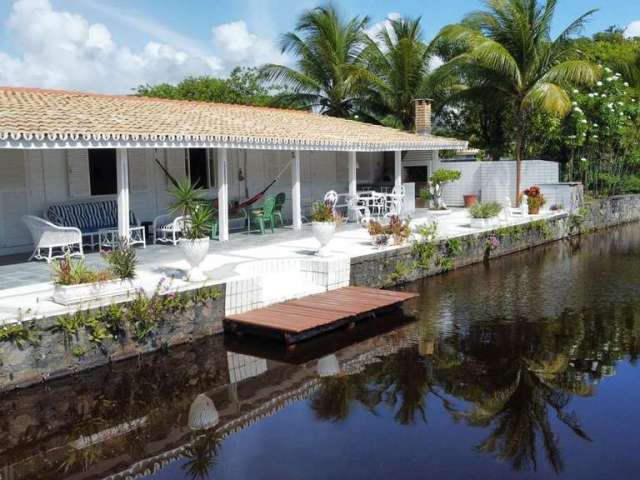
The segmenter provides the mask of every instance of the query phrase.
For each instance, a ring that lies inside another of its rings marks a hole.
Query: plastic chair
[[[274,212],[273,214],[274,220],[279,219],[282,227],[284,226],[285,216],[283,211],[283,207],[286,200],[286,194],[283,192],[276,194],[275,201]]]
[[[274,225],[275,221],[274,210],[276,201],[274,197],[268,197],[264,202],[261,208],[250,211],[248,221],[248,232],[250,232],[252,224],[258,223],[261,234],[264,234],[265,226],[268,223],[273,234],[274,230]]]

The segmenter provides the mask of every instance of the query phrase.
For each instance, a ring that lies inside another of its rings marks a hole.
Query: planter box
[[[135,291],[135,286],[131,280],[117,280],[75,285],[54,285],[53,301],[65,306],[88,302],[111,297],[120,296]]]
[[[470,224],[471,228],[491,228],[495,227],[499,225],[499,221],[498,217],[493,217],[491,218],[471,218]]]

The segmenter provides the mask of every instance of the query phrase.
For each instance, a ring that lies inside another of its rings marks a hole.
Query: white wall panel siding
[[[0,247],[12,247],[29,242],[29,235],[20,218],[29,212],[28,177],[28,171],[25,151],[17,150],[5,150],[0,152],[0,240]]]
[[[69,196],[73,198],[89,197],[91,193],[89,170],[89,165],[88,150],[84,149],[78,149],[76,150],[67,150],[67,175],[69,184],[68,188]]]
[[[176,180],[180,180],[186,178],[186,174],[185,149],[170,149],[166,151],[166,167],[168,171]],[[165,184],[169,185],[170,183],[167,179]]]
[[[445,203],[450,206],[463,206],[463,195],[470,194],[479,195],[480,201],[497,201],[505,204],[505,198],[509,197],[512,204],[515,204],[515,184],[516,166],[514,161],[486,162],[471,161],[465,162],[445,162],[440,162],[435,168],[444,168],[462,171],[462,176],[460,180],[445,186],[443,192]],[[530,186],[545,183],[557,183],[559,179],[559,165],[555,162],[536,160],[527,160],[522,163],[522,180],[521,189],[524,190]]]
[[[129,149],[128,152],[129,174],[129,185],[130,191],[135,193],[140,192],[145,192],[149,190],[148,166],[149,166],[148,155],[152,153],[152,151],[143,149]]]

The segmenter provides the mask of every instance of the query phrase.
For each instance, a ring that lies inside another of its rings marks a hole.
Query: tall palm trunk
[[[522,161],[524,160],[526,148],[526,122],[527,118],[525,109],[520,101],[517,109],[516,142],[515,148],[516,170],[515,201],[516,207],[520,206],[520,199],[522,172]]]

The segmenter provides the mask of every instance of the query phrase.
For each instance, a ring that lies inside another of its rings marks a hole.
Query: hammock
[[[279,179],[282,175],[289,167],[291,163],[291,159],[273,180],[265,186],[262,190],[251,197],[241,202],[240,202],[230,210],[233,212],[249,207],[262,199],[266,193]],[[178,182],[169,172],[164,165],[163,166],[156,157],[155,161],[169,180],[175,187],[179,186]],[[218,199],[216,198],[212,200],[213,208],[218,208]]]

